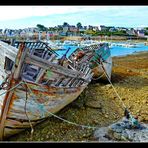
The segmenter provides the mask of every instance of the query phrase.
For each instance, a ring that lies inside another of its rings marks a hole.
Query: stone
[[[121,136],[121,141],[127,141],[128,140],[125,136]]]
[[[123,101],[127,99],[123,97],[122,99]]]
[[[131,72],[133,71],[128,69],[127,72]]]
[[[122,133],[123,129],[121,128],[116,128],[116,131],[114,132],[118,133]]]
[[[96,109],[102,109],[102,104],[98,101],[90,101],[86,102],[85,106],[88,107]]]
[[[121,119],[121,120],[113,124],[108,126],[109,127],[104,127],[97,130],[95,132],[94,136],[98,138],[97,139],[105,140],[106,141],[107,139],[111,141],[113,140],[118,141],[126,141],[143,142],[148,142],[148,125],[143,123],[140,123],[140,127],[138,128],[134,128],[131,124],[131,123],[128,119],[124,118]]]
[[[107,84],[105,87],[107,88],[105,89],[111,89],[112,87],[112,85],[111,84]]]
[[[108,135],[108,128],[104,127],[102,127],[100,128],[94,132],[94,136],[96,140],[97,139],[99,141],[109,141],[112,139],[108,137],[110,136],[106,136]]]
[[[114,132],[113,136],[114,136],[115,139],[120,140],[121,140],[121,134]]]
[[[104,114],[105,118],[108,118],[109,116],[105,114],[105,116]]]

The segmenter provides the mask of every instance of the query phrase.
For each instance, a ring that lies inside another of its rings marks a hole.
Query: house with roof
[[[97,26],[93,26],[93,30],[95,31],[99,31],[99,27]]]
[[[118,31],[117,28],[113,27],[109,27],[109,32],[114,32]]]
[[[145,37],[145,35],[144,30],[137,30],[137,36],[140,37]]]
[[[98,27],[99,31],[105,31],[109,28],[104,25],[101,25]]]
[[[129,29],[127,29],[126,33],[129,35],[136,35],[136,33],[137,33],[135,29],[131,28]]]

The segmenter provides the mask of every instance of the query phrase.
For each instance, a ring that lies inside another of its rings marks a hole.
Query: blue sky
[[[30,27],[36,27],[37,24],[41,24],[47,27],[55,26],[64,24],[63,23],[63,22],[67,22],[71,25],[75,25],[79,22],[81,22],[83,26],[92,25],[96,26],[103,25],[109,26],[124,27],[143,27],[147,26],[148,28],[148,6],[119,6],[115,5],[117,6],[0,6],[0,28],[3,29],[7,28],[16,29]]]

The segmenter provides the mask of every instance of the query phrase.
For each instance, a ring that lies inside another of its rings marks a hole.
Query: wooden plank
[[[3,140],[4,132],[5,122],[6,118],[9,108],[11,100],[11,98],[13,94],[14,90],[13,89],[10,93],[9,91],[7,96],[9,96],[5,98],[3,108],[1,115],[0,126],[0,140]],[[12,86],[13,88],[13,85]]]
[[[77,71],[76,71],[69,69],[66,68],[61,66],[54,63],[53,63],[46,61],[43,59],[36,56],[27,54],[27,56],[25,60],[26,63],[32,64],[45,69],[49,69],[53,71],[54,72],[65,75],[66,76],[79,79],[86,81],[84,78],[81,78],[85,75],[84,74]]]
[[[24,62],[24,60],[28,50],[28,48],[26,49],[25,47],[21,47],[24,48],[22,50],[24,51],[22,51],[20,59],[17,67],[14,73],[14,79],[18,79],[20,76],[21,69]]]
[[[6,126],[13,127],[17,127],[26,128],[30,127],[30,126],[29,122],[22,122],[11,119],[7,119],[5,125]],[[33,123],[32,122],[32,124],[33,124]]]
[[[24,130],[25,129],[15,129],[5,128],[4,137],[8,137],[12,135],[14,135]]]
[[[12,91],[6,93],[4,101],[1,115],[0,122],[0,140],[2,140],[4,135],[4,130],[6,118],[8,113],[12,98],[14,92],[14,88]],[[11,88],[15,86],[16,84],[16,83],[13,79],[11,76],[10,85]],[[19,61],[20,56],[19,58],[21,52],[23,48],[23,46],[20,46],[19,52],[17,53],[17,57],[16,57]],[[15,67],[14,65],[12,71],[13,72],[16,70]],[[13,64],[15,65],[17,63]],[[18,62],[17,59],[16,61]]]
[[[35,82],[38,83],[44,74],[46,70],[47,69],[41,69],[38,75],[38,77],[37,77]],[[53,53],[47,61],[50,62],[55,59],[55,56],[57,55],[54,54]]]
[[[5,56],[6,56],[13,61],[15,61],[15,57],[17,56],[18,49],[14,47],[10,46],[12,45],[8,45],[5,43],[1,43],[1,40],[0,42],[0,46],[1,44],[0,49],[1,53],[2,53],[4,54],[0,57],[5,58]]]

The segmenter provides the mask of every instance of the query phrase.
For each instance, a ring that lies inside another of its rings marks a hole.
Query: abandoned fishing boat
[[[73,64],[73,60],[65,60],[66,57],[65,54],[59,60],[57,53],[49,47],[46,43],[42,42],[22,42],[16,41],[10,44],[0,41],[0,139],[2,140],[23,130],[31,127],[42,121],[47,117],[52,116],[52,113],[55,113],[76,99],[87,86],[90,82],[93,74],[88,62],[83,63],[78,61],[75,66]],[[88,58],[86,54],[82,59]]]
[[[85,62],[89,63],[91,70],[92,68],[93,76],[94,80],[98,78],[104,74],[105,72],[105,78],[111,79],[112,65],[112,61],[111,52],[109,46],[109,44],[104,42],[105,43],[99,43],[83,47],[80,47],[75,50],[70,56],[69,59],[71,60],[75,60],[76,62],[73,62],[73,67],[74,65],[74,64],[78,62],[81,63],[85,63]],[[85,58],[83,57],[84,55],[85,57]]]

